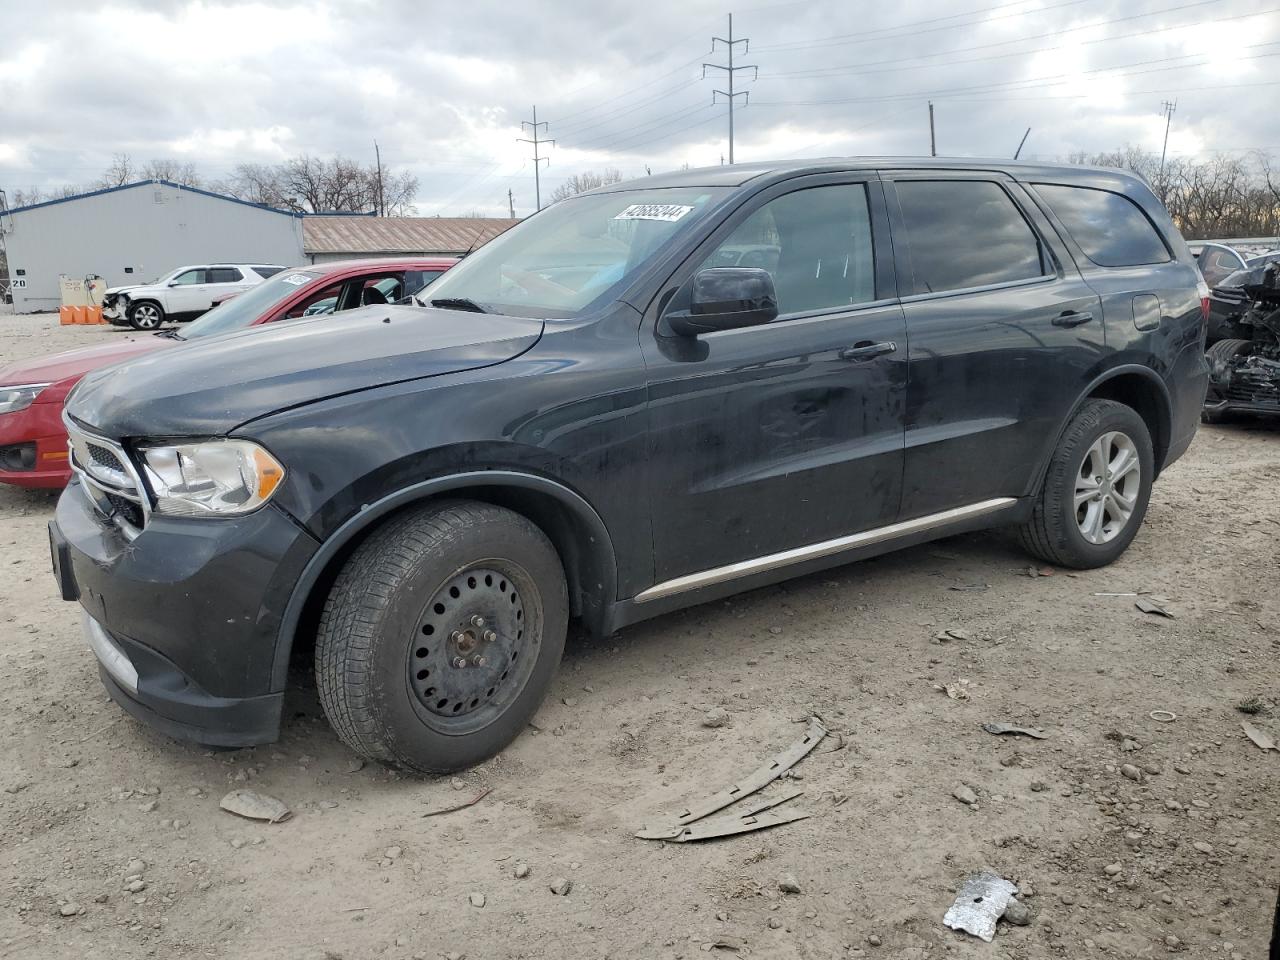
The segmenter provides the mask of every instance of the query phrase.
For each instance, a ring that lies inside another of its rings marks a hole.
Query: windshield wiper
[[[463,297],[455,298],[438,298],[430,300],[430,305],[439,308],[481,313],[489,313],[490,311],[472,299]]]

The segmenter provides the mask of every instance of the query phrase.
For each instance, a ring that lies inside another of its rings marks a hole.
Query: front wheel
[[[1142,417],[1130,407],[1114,401],[1097,399],[1085,401],[1068,425],[1053,456],[1029,520],[1019,530],[1024,548],[1040,559],[1069,568],[1085,569],[1103,566],[1117,559],[1133,540],[1146,514],[1154,473],[1154,458],[1150,434]]]
[[[374,531],[349,558],[333,586],[321,616],[315,653],[317,682],[322,706],[340,738],[360,755],[421,773],[447,772],[472,766],[499,751],[521,732],[545,696],[563,651],[568,619],[567,587],[559,557],[545,534],[526,518],[509,510],[478,502],[448,501],[409,510],[390,519]]]
[[[159,305],[148,301],[144,301],[132,305],[129,311],[128,318],[131,326],[135,329],[142,331],[149,331],[158,329],[164,321],[164,311]]]

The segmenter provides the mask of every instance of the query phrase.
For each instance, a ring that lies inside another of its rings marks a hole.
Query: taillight
[[[1207,328],[1210,310],[1210,291],[1206,282],[1202,278],[1197,285],[1197,291],[1199,296],[1202,316],[1202,324]]]

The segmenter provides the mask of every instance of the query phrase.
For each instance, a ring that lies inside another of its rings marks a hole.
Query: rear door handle
[[[1067,328],[1074,327],[1087,323],[1093,320],[1093,314],[1089,312],[1085,312],[1065,311],[1052,320],[1053,325]]]
[[[840,359],[857,362],[868,360],[878,356],[894,353],[897,349],[897,343],[892,341],[878,342],[862,341],[850,347],[842,349],[838,355]]]

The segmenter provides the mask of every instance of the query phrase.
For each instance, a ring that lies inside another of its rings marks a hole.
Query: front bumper
[[[37,402],[24,409],[0,415],[0,448],[7,448],[27,443],[35,443],[34,462],[30,469],[4,469],[4,458],[0,458],[0,482],[28,488],[63,488],[70,479],[70,472],[66,432],[61,420],[62,402]]]
[[[242,746],[273,741],[278,735],[283,689],[272,689],[271,677],[281,618],[295,582],[318,544],[282,511],[269,506],[244,517],[221,520],[188,520],[154,517],[132,541],[98,515],[76,479],[61,496],[50,532],[54,572],[64,600],[78,600],[83,608],[86,637],[100,664],[103,682],[112,698],[132,715],[171,736],[211,745]]]

